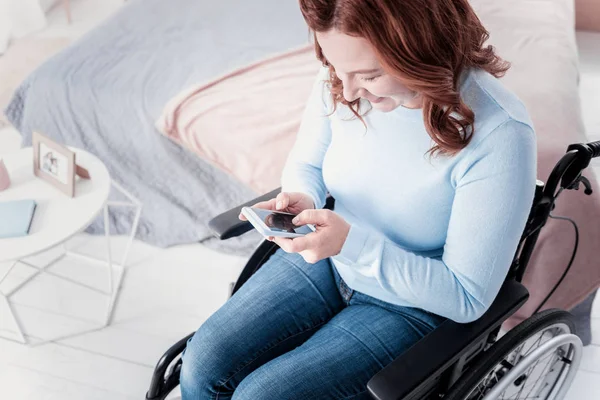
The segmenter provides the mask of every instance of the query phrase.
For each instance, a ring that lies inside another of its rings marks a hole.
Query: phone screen
[[[297,226],[291,222],[296,215],[256,208],[251,208],[256,214],[270,230],[278,232],[287,232],[301,234],[308,234],[314,232],[306,225]]]

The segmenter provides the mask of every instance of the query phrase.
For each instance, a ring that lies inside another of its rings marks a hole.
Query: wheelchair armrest
[[[385,367],[369,380],[367,387],[372,397],[381,400],[420,399],[448,368],[469,351],[474,353],[479,349],[472,349],[493,330],[525,303],[529,295],[527,289],[521,284],[514,280],[506,280],[494,302],[485,314],[476,321],[466,324],[460,324],[448,319],[434,330]]]
[[[209,227],[215,236],[222,240],[224,240],[241,235],[253,229],[253,227],[249,222],[240,220],[238,217],[243,207],[251,206],[259,202],[269,200],[277,196],[281,192],[281,187],[280,187],[270,192],[233,208],[211,219],[208,224]]]

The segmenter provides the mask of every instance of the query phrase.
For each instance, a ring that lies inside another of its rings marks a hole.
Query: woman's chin
[[[383,98],[381,101],[377,102],[371,102],[372,107],[376,110],[383,112],[387,112],[391,111],[397,107],[398,105],[394,104],[394,101],[390,98]]]

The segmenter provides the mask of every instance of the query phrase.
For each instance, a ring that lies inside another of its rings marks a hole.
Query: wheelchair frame
[[[586,195],[592,193],[590,181],[581,174],[587,168],[592,158],[600,156],[600,141],[584,144],[580,143],[569,145],[566,152],[553,169],[546,184],[538,180],[531,210],[506,279],[494,302],[482,317],[472,323],[462,324],[447,320],[372,377],[367,384],[368,391],[373,399],[388,400],[393,399],[412,400],[442,397],[468,369],[474,359],[483,356],[485,351],[495,343],[503,322],[525,303],[529,295],[527,289],[520,283],[540,233],[555,206],[555,202],[562,190],[579,190],[579,183],[584,183]],[[180,356],[193,332],[173,345],[161,358],[156,365],[146,399],[151,400],[163,400],[178,385],[182,361]],[[209,222],[210,229],[222,240],[240,235],[252,229],[251,223],[237,219],[241,208],[274,198],[280,192],[281,187],[219,215]],[[265,240],[257,247],[242,271],[231,292],[231,296],[258,270],[278,248],[277,244]],[[335,199],[328,197],[324,208],[333,209]],[[568,377],[570,383],[574,373]]]

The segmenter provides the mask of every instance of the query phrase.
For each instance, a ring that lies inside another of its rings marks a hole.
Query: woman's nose
[[[347,81],[343,81],[343,95],[345,99],[347,102],[351,102],[355,100],[361,96],[358,95],[359,89],[359,88],[350,81],[348,79]]]

